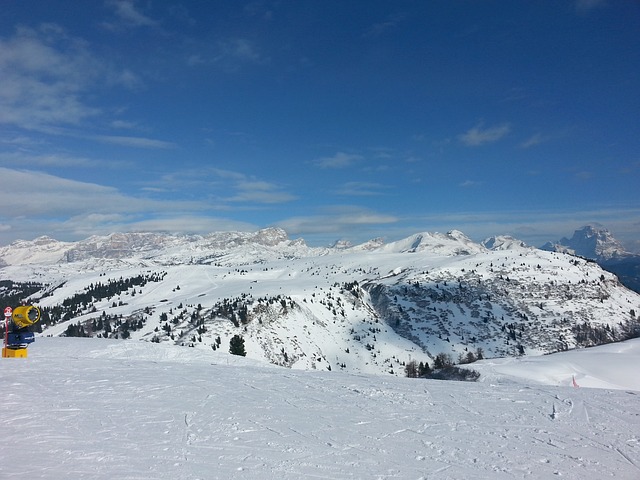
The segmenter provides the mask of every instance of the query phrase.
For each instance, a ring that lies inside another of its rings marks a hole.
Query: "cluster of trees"
[[[593,325],[588,322],[578,323],[574,324],[571,329],[578,346],[588,347],[593,346],[636,338],[640,336],[640,321],[635,316],[635,311],[631,310],[631,317],[624,322],[619,322],[618,326],[611,326],[607,324],[603,326],[599,325]]]
[[[249,320],[247,302],[247,295],[243,293],[243,296],[231,299],[226,298],[214,305],[211,311],[211,318],[217,317],[228,318],[237,328],[242,324],[247,324]]]
[[[95,335],[99,338],[119,338],[126,339],[130,337],[130,332],[142,329],[147,320],[142,316],[136,318],[132,317],[123,319],[122,315],[118,316],[117,315],[109,316],[105,312],[98,318],[83,322],[70,323],[62,336],[73,337],[91,337]]]
[[[91,336],[80,322],[74,324],[70,323],[67,328],[62,335],[68,337],[89,337]]]
[[[104,299],[109,299],[131,289],[135,292],[135,287],[142,287],[149,282],[159,282],[163,280],[166,275],[166,272],[159,273],[141,274],[137,276],[124,279],[121,277],[117,280],[110,280],[106,283],[99,282],[95,284],[91,284],[85,288],[83,292],[74,295],[64,300],[61,305],[46,308],[42,308],[42,322],[47,325],[52,325],[60,321],[66,321],[85,313],[92,306],[94,302]],[[93,306],[92,311],[96,311],[95,306]]]
[[[162,281],[167,272],[161,274],[156,273],[145,275],[140,274],[134,277],[124,279],[121,277],[117,280],[110,279],[107,283],[103,283],[99,282],[95,284],[92,283],[86,287],[84,292],[77,294],[70,298],[65,299],[62,306],[72,306],[82,304],[85,309],[88,304],[104,299],[109,299],[133,288],[145,286],[147,282],[157,282]]]
[[[279,295],[271,297],[261,297],[254,301],[250,294],[243,293],[240,297],[232,298],[226,298],[216,303],[212,308],[210,312],[210,317],[213,318],[217,317],[229,319],[237,328],[248,323],[252,320],[252,315],[250,315],[250,306],[253,305],[255,315],[255,305],[262,306],[280,305],[285,312],[289,308],[294,309],[295,303],[290,297]]]
[[[357,281],[354,281],[350,282],[344,282],[341,287],[345,290],[349,291],[354,297],[359,298],[361,293],[360,290],[360,286]]]
[[[411,378],[423,378],[443,380],[476,381],[480,376],[478,371],[466,368],[461,368],[455,365],[450,354],[443,353],[439,353],[435,358],[433,362],[433,368],[426,362],[419,362],[412,360],[405,364],[405,376]],[[482,357],[481,348],[479,354]]]
[[[32,282],[14,282],[10,280],[0,280],[0,305],[3,309],[8,306],[14,308],[17,306],[21,305],[22,301],[35,293],[39,292],[43,287],[42,283]]]

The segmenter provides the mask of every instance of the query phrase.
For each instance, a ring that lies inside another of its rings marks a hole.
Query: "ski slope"
[[[0,451],[0,479],[278,479],[478,479],[559,478],[570,479],[640,479],[640,387],[636,378],[640,341],[500,364],[490,360],[472,366],[484,372],[482,383],[463,383],[332,372],[291,370],[223,353],[145,342],[67,338],[38,338],[29,349],[29,359],[0,359],[0,428],[5,442]],[[585,388],[601,376],[601,369],[617,373],[609,388]],[[583,388],[570,387],[573,374]]]

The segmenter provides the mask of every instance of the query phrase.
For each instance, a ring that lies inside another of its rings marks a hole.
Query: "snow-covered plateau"
[[[532,358],[485,360],[474,364],[484,375],[479,383],[441,381],[339,372],[291,370],[224,353],[137,341],[69,338],[39,338],[29,348],[28,359],[0,359],[0,427],[4,441],[0,453],[0,479],[258,479],[262,480],[337,479],[628,479],[640,479],[640,381],[636,372],[640,359],[640,340]]]

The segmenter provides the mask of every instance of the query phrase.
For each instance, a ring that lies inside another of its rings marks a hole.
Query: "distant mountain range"
[[[588,225],[575,231],[570,239],[565,237],[555,243],[549,242],[542,246],[541,249],[549,251],[563,252],[594,260],[605,269],[617,275],[622,283],[636,292],[640,292],[640,255],[628,252],[613,236],[606,228],[600,226]]]
[[[60,242],[44,236],[32,241],[18,241],[0,248],[0,301],[9,304],[23,298],[42,307],[41,334],[135,339],[229,352],[232,337],[241,336],[249,357],[293,368],[401,374],[409,359],[432,364],[444,356],[455,362],[468,362],[482,356],[489,357],[540,354],[622,340],[640,335],[640,297],[593,261],[562,252],[537,249],[511,237],[497,236],[476,244],[460,231],[444,233],[421,232],[390,244],[378,239],[358,245],[339,244],[323,248],[308,247],[302,239],[290,240],[284,230],[271,228],[253,232],[222,232],[202,236],[141,233],[119,233],[73,242]]]

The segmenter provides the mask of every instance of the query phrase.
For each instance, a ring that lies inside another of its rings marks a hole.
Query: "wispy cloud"
[[[459,184],[460,187],[467,188],[474,187],[482,184],[481,183],[481,182],[476,181],[467,179]]]
[[[214,66],[227,73],[234,73],[240,70],[244,65],[266,65],[271,62],[271,58],[263,53],[255,43],[248,39],[244,38],[228,38],[218,41],[213,47],[209,44],[202,44],[196,50],[186,57],[186,64],[191,67],[206,66]]]
[[[63,222],[53,225],[54,229],[64,232],[72,232],[74,238],[79,239],[98,234],[105,235],[115,232],[147,232],[185,234],[206,234],[211,232],[228,231],[255,231],[258,227],[249,223],[235,220],[196,214],[185,215],[172,212],[161,214],[157,212],[149,216],[152,218],[139,218],[139,216],[130,216],[82,215],[73,217]]]
[[[363,157],[359,155],[353,154],[349,154],[342,152],[337,152],[334,156],[330,157],[323,157],[315,160],[311,163],[320,168],[327,168],[336,169],[345,168],[350,166],[361,160]]]
[[[141,82],[133,72],[120,69],[98,59],[83,40],[69,36],[61,27],[53,24],[45,24],[36,29],[24,27],[17,28],[15,34],[8,38],[0,38],[0,124],[11,125],[26,129],[53,133],[67,127],[77,127],[88,119],[103,115],[101,108],[89,104],[87,100],[93,89],[100,85],[130,88],[139,86]]]
[[[270,182],[260,181],[243,180],[237,183],[235,187],[237,194],[227,199],[227,201],[234,202],[249,202],[261,204],[272,204],[289,202],[295,199],[295,196],[286,192],[282,191],[280,187]]]
[[[538,145],[542,143],[546,140],[540,133],[536,133],[524,141],[520,144],[521,148],[527,149]]]
[[[94,80],[94,73],[99,66],[81,42],[68,39],[60,29],[49,24],[37,30],[26,28],[19,28],[14,36],[8,39],[0,39],[0,123],[10,124],[29,129],[37,129],[40,125],[57,124],[77,124],[84,119],[99,114],[99,109],[85,105],[79,96]]]
[[[322,211],[315,215],[293,217],[277,222],[277,225],[285,229],[288,233],[297,235],[302,234],[327,234],[331,235],[352,233],[357,231],[361,234],[362,229],[367,226],[384,225],[392,224],[398,221],[398,217],[373,211],[362,207],[349,205],[339,205],[337,206],[324,207]]]
[[[206,168],[202,169],[184,169],[164,175],[157,181],[148,183],[144,188],[150,192],[199,192],[198,196],[215,205],[215,209],[249,208],[262,206],[266,204],[277,204],[289,202],[295,200],[296,196],[284,190],[281,185],[235,171],[215,168]]]
[[[385,189],[389,187],[378,183],[368,182],[357,182],[347,182],[343,184],[334,193],[345,196],[374,196],[381,195]]]
[[[117,129],[138,129],[139,125],[135,122],[123,120],[115,120],[110,123],[110,127]]]
[[[406,15],[401,13],[397,13],[389,16],[384,21],[377,23],[373,24],[365,33],[364,37],[377,37],[387,32],[398,28],[406,16]]]
[[[29,154],[21,152],[0,152],[0,164],[5,165],[14,165],[22,168],[45,167],[94,167],[105,163],[96,160],[84,157],[76,157],[63,154]]]
[[[171,149],[176,147],[175,143],[166,141],[141,137],[120,136],[104,135],[98,135],[89,137],[101,142],[106,143],[129,147],[157,149]]]
[[[88,211],[95,213],[111,213],[115,211],[132,211],[148,208],[149,204],[144,200],[138,200],[122,194],[115,188],[103,186],[98,184],[75,181],[32,170],[17,170],[0,167],[0,174],[6,184],[0,191],[0,202],[3,206],[2,215],[17,218],[25,216],[45,216],[50,215],[56,217],[76,215]],[[24,185],[37,185],[37,188],[29,189],[29,194],[25,196]]]
[[[216,209],[204,198],[190,201],[170,199],[158,200],[126,194],[115,188],[94,183],[80,182],[33,170],[20,170],[0,167],[0,176],[3,180],[3,187],[0,191],[0,224],[6,235],[0,236],[5,241],[21,237],[30,238],[46,233],[61,239],[78,239],[94,234],[139,230],[158,231],[204,232],[233,227],[246,229],[249,225],[245,222],[213,218],[208,215]],[[37,185],[37,189],[27,187],[28,195],[25,194],[25,186]]]
[[[133,0],[107,0],[106,5],[107,6],[113,9],[118,19],[118,23],[107,23],[104,25],[111,28],[124,27],[150,27],[157,26],[158,22],[145,14],[138,8]]]
[[[229,39],[219,43],[220,51],[219,59],[226,58],[233,58],[254,63],[260,63],[266,61],[266,58],[259,53],[253,42],[243,38],[237,38],[233,39]]]
[[[468,146],[478,146],[496,142],[506,136],[510,132],[511,128],[510,123],[505,123],[485,128],[482,122],[481,122],[463,134],[459,134],[458,138],[462,143]]]
[[[532,148],[545,143],[561,139],[565,137],[571,133],[571,128],[563,128],[553,131],[544,133],[538,132],[533,134],[520,143],[520,147],[524,149]]]
[[[252,176],[237,172],[226,170],[212,169],[211,173],[216,176],[227,181],[232,180],[228,186],[233,193],[229,195],[224,195],[220,198],[225,202],[251,204],[255,206],[266,204],[273,204],[286,203],[294,200],[298,197],[283,190],[282,186],[275,183],[259,179]]]

